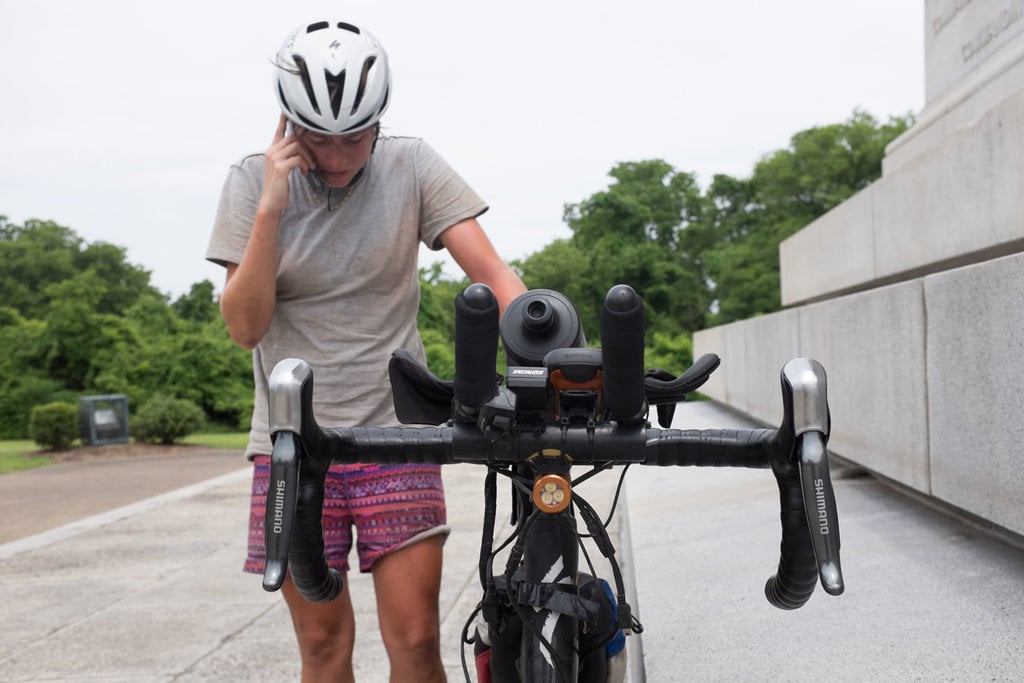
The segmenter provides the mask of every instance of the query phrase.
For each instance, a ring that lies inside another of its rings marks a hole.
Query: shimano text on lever
[[[825,370],[818,362],[805,358],[797,358],[787,363],[782,372],[785,402],[791,406],[792,426],[796,441],[796,453],[805,514],[820,578],[824,590],[831,595],[840,595],[844,589],[840,560],[840,542],[838,518],[826,447],[830,426]]]

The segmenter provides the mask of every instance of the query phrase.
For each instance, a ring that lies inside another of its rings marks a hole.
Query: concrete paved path
[[[1024,681],[1024,552],[892,490],[869,477],[849,477],[853,472],[834,471],[846,592],[833,598],[819,588],[803,608],[789,612],[772,607],[763,596],[764,581],[776,571],[780,533],[777,486],[768,471],[632,468],[627,480],[629,529],[641,618],[644,622],[643,655],[648,681]],[[748,425],[712,403],[680,405],[675,426],[688,429]]]
[[[771,607],[762,596],[763,583],[776,567],[779,529],[775,484],[767,471],[685,470],[633,467],[627,478],[628,522],[614,529],[626,575],[636,577],[636,610],[647,628],[642,637],[630,637],[632,681],[909,680],[1024,680],[1024,552],[892,491],[869,477],[836,480],[847,591],[838,599],[818,591],[805,608],[787,613]],[[0,679],[6,681],[298,681],[298,659],[287,611],[280,597],[262,592],[259,577],[243,574],[249,471],[238,453],[188,465],[169,464],[76,471],[50,466],[33,477],[65,477],[81,486],[20,486],[14,474],[0,477],[5,533],[17,537],[0,546]],[[479,538],[482,473],[467,464],[444,469],[453,534],[447,542],[442,595],[442,642],[450,681],[462,680],[458,643],[463,624],[479,598],[476,567]],[[353,575],[349,584],[358,613],[357,678],[364,682],[386,681],[386,662],[376,629],[369,578]],[[714,404],[687,404],[677,412],[676,427],[730,426],[737,419]],[[616,477],[605,475],[580,488],[601,512],[608,507]],[[64,509],[45,531],[17,534],[40,509]],[[98,477],[110,496],[96,496],[89,477]],[[507,490],[498,493],[507,511]]]
[[[74,487],[65,486],[77,478],[93,480],[82,468],[56,465],[34,471],[34,479],[49,477],[60,485],[21,487],[0,476],[0,488],[13,498],[8,501],[12,528],[27,529],[33,506],[61,507],[94,514],[0,545],[0,681],[104,681],[104,682],[162,683],[171,681],[286,681],[299,680],[299,661],[287,608],[280,596],[263,592],[260,577],[241,573],[245,553],[250,472],[239,452],[224,461],[188,464],[195,477],[180,477],[185,463],[92,463],[104,471],[102,485],[113,492],[108,500],[83,486],[76,501]],[[450,681],[463,680],[459,643],[466,620],[480,598],[477,566],[482,518],[482,468],[461,465],[444,468],[449,520],[453,531],[446,544],[441,599],[443,654]],[[372,581],[367,575],[349,575],[349,589],[357,614],[356,679],[370,683],[387,681],[386,657],[377,630]],[[606,509],[615,480],[612,476],[583,484],[579,490],[600,511]],[[507,528],[507,486],[500,486],[498,527]],[[169,492],[166,467],[179,472],[177,481],[200,480]],[[162,491],[139,501],[136,491]],[[111,507],[109,500],[132,500],[121,507]],[[229,471],[207,478],[221,466]]]
[[[4,543],[187,486],[244,467],[244,457],[236,450],[206,450],[197,448],[186,451],[175,450],[168,454],[97,460],[84,459],[10,473],[0,477],[0,543]]]

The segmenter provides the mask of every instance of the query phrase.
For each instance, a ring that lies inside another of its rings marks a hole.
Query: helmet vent
[[[292,58],[294,62],[310,103],[314,111],[319,115],[321,114],[313,88],[308,68],[305,59],[297,55],[293,55]]]
[[[328,88],[331,109],[334,119],[338,117],[344,92],[346,72],[343,70],[336,76],[325,70],[324,75]]]
[[[360,29],[355,25],[344,22],[340,22],[337,24],[337,28],[349,31],[358,35],[361,34]]]
[[[306,31],[307,34],[312,33],[316,31],[326,29],[330,27],[330,23],[326,21],[322,21],[320,22],[314,23],[307,26]]]
[[[295,112],[304,127],[311,130],[315,130],[327,133],[331,132],[318,123],[309,119],[300,112]]]
[[[352,108],[354,114],[359,108],[365,94],[369,71],[376,62],[376,57],[371,56],[365,60],[362,70],[354,102]]]
[[[280,104],[285,108],[287,112],[291,113],[292,109],[289,103],[279,80],[277,84],[278,89]]]
[[[348,127],[346,130],[357,130],[364,127],[370,123],[374,118],[372,114],[354,124]]]

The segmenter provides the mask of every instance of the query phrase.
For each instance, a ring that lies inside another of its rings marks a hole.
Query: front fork
[[[578,590],[578,567],[579,539],[571,504],[570,465],[565,465],[534,478],[532,518],[524,530],[521,587],[513,584],[511,600],[527,594],[532,598],[524,602],[538,602],[547,595],[563,591],[575,596]],[[579,621],[576,617],[548,608],[524,604],[522,615],[524,619],[520,653],[520,677],[523,682],[554,683],[567,680],[575,681],[578,675]]]

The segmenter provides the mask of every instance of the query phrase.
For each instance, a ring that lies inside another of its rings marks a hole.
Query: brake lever
[[[825,370],[817,361],[805,358],[796,358],[787,363],[782,373],[786,407],[796,441],[795,450],[807,525],[822,587],[829,595],[841,595],[844,589],[840,558],[840,538],[836,502],[830,474],[826,444],[830,429],[830,418],[827,400],[827,382]]]
[[[273,443],[271,458],[271,469],[265,517],[265,543],[267,556],[262,587],[268,591],[280,590],[285,578],[297,504],[301,456],[301,448],[298,435],[302,431],[303,395],[312,393],[312,369],[300,359],[285,359],[276,365],[270,376],[269,406],[270,430]]]
[[[838,520],[834,493],[830,476],[828,459],[823,434],[813,431],[804,433],[798,438],[799,470],[807,521],[822,587],[830,596],[843,594],[844,586],[840,561],[840,542]]]
[[[286,575],[291,537],[295,517],[300,464],[300,453],[295,432],[283,431],[276,434],[271,457],[271,468],[265,519],[265,531],[266,561],[263,580],[263,589],[270,592],[279,590],[282,586]]]
[[[271,455],[271,482],[267,497],[265,542],[267,554],[263,583],[264,589],[274,592],[282,586],[291,560],[291,574],[297,590],[309,601],[329,602],[341,592],[343,584],[340,573],[328,567],[324,555],[321,519],[324,495],[324,481],[331,461],[309,457],[315,451],[320,430],[312,414],[313,375],[310,366],[302,360],[290,358],[276,364],[269,379],[269,426],[274,446]],[[292,548],[293,535],[297,546]]]

